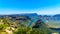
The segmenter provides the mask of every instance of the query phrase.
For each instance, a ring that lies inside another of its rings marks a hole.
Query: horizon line
[[[15,13],[9,14],[5,13],[7,14],[0,14],[1,15],[9,15],[20,14],[32,14],[43,15],[58,15],[56,14],[44,14],[32,13]]]

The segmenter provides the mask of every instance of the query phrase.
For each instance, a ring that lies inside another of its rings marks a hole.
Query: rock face
[[[38,20],[33,27],[34,28],[38,28],[44,24],[45,26],[45,24],[42,20]]]

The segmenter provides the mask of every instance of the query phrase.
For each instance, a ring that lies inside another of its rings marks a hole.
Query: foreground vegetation
[[[44,24],[39,27],[41,28],[36,28],[28,27],[25,25],[21,25],[21,23],[19,24],[15,23],[15,22],[4,19],[0,19],[0,34],[51,34],[52,33],[50,29],[45,26]]]

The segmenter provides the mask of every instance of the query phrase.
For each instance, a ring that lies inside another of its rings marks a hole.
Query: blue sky
[[[0,0],[0,14],[14,14],[27,13],[34,13],[41,14],[45,15],[45,14],[49,15],[60,14],[60,0]]]

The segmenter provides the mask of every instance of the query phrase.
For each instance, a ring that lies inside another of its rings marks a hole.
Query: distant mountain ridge
[[[57,14],[52,17],[60,17],[60,14]]]
[[[35,17],[39,16],[42,17],[51,17],[51,15],[39,15],[36,13],[28,13],[24,14],[17,14],[5,15],[0,15],[0,17],[3,16],[3,17],[6,16],[24,16]],[[52,17],[60,17],[60,14],[55,14],[57,15],[53,15]]]
[[[32,18],[38,16],[38,14],[34,13],[30,13],[28,14],[18,14],[8,15],[11,16],[27,16]]]

